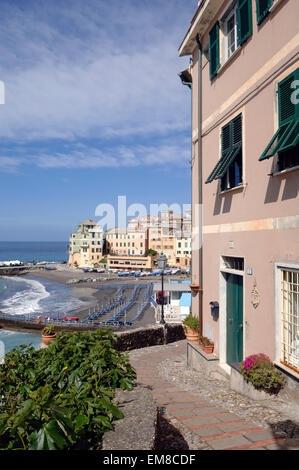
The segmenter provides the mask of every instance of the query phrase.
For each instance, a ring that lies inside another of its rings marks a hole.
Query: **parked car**
[[[180,274],[181,272],[181,270],[179,269],[173,269],[172,272],[172,274]]]
[[[166,270],[165,269],[164,274],[169,275],[173,274],[172,273],[172,270]]]

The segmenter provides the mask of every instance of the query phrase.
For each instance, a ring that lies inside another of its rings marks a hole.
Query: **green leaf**
[[[19,426],[23,423],[26,418],[30,415],[33,408],[34,404],[33,400],[26,400],[23,404],[21,409],[19,409],[15,416],[14,422],[14,426],[18,427]]]
[[[110,429],[112,429],[112,426],[110,420],[105,416],[101,415],[94,418],[93,419],[94,422],[103,424],[106,427]]]
[[[59,432],[56,424],[54,420],[43,426],[38,432],[34,431],[30,436],[30,445],[29,450],[52,450],[63,449],[67,444],[63,436]]]
[[[31,380],[34,380],[36,376],[36,375],[33,369],[27,369],[27,372]]]
[[[104,408],[106,408],[106,410],[109,410],[115,418],[119,419],[123,418],[123,415],[117,407],[113,405],[110,401],[104,398],[100,399],[102,400],[99,400],[102,405],[103,403]]]
[[[75,419],[76,427],[80,428],[89,423],[89,418],[85,415],[79,414]]]
[[[68,414],[68,411],[63,408],[54,405],[54,406],[51,407],[53,414],[56,420],[57,424],[64,433],[68,438],[70,434],[73,435],[74,431],[73,427],[73,423],[71,419]]]
[[[132,390],[134,388],[133,385],[132,380],[128,379],[130,378],[125,377],[120,380],[120,388],[128,390]]]

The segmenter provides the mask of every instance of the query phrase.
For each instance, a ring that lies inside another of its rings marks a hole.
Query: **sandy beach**
[[[50,270],[46,270],[43,268],[35,268],[30,270],[30,275],[39,277],[53,281],[63,283],[67,283],[67,281],[74,279],[78,279],[82,280],[89,279],[93,279],[101,277],[107,277],[102,274],[96,273],[86,273],[82,271],[68,267],[67,265],[62,264],[52,265],[57,269]],[[96,288],[96,285],[89,283],[91,288]]]
[[[126,289],[125,296],[128,300],[132,292],[134,287],[139,284],[146,284],[151,281],[142,279],[138,280],[137,279],[119,278],[113,274],[108,273],[84,272],[71,268],[64,264],[53,264],[56,269],[50,270],[36,268],[30,271],[30,276],[34,276],[56,282],[68,284],[68,281],[75,279],[85,281],[77,284],[69,284],[73,296],[78,298],[86,302],[85,306],[71,313],[77,316],[81,319],[86,319],[90,314],[99,310],[109,304],[113,301],[116,289],[107,288],[98,290],[99,285],[104,286],[124,284],[129,284],[130,288]],[[142,317],[135,324],[135,326],[147,326],[155,323],[154,309],[149,305]],[[114,314],[110,312],[101,317],[102,322],[108,320]],[[127,315],[127,320],[132,320],[135,314],[135,307]],[[141,302],[142,288],[137,304]]]
[[[70,267],[64,263],[51,263],[51,270],[45,268],[44,266],[31,268],[27,274],[23,274],[24,277],[30,276],[68,285],[72,295],[84,302],[84,306],[67,312],[69,316],[77,316],[81,320],[85,320],[92,314],[101,310],[112,303],[115,299],[115,294],[119,285],[123,284],[127,286],[123,292],[124,298],[124,305],[130,301],[135,286],[142,285],[146,285],[154,281],[159,282],[160,276],[153,278],[125,278],[121,278],[113,273],[108,273],[86,272]],[[155,324],[155,311],[150,303],[146,309],[138,320],[134,320],[142,301],[144,293],[144,289],[140,289],[139,296],[135,303],[126,313],[125,321],[134,321],[133,327],[141,327]],[[100,316],[99,321],[106,321],[111,319],[114,314],[118,312],[120,307],[116,308]],[[187,280],[185,275],[170,276],[172,280]],[[111,288],[112,285],[116,285],[115,289]],[[73,283],[74,280],[79,281]],[[101,289],[97,288],[101,285]]]

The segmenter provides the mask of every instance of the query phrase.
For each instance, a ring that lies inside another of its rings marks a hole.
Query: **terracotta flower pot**
[[[213,353],[214,347],[214,345],[204,345],[203,343],[199,343],[200,346],[202,350],[206,352],[208,354],[209,354]]]
[[[198,330],[190,328],[191,327],[186,327],[185,331],[186,339],[190,341],[198,341],[199,337],[199,333]]]
[[[56,337],[57,336],[56,333],[55,334],[50,336],[46,336],[42,335],[42,341],[45,345],[49,345]]]
[[[190,287],[193,293],[195,293],[195,294],[199,292],[199,284],[190,284]]]

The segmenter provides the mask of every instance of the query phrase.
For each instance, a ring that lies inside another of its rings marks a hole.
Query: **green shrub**
[[[242,375],[244,376],[245,380],[252,383],[255,388],[263,390],[269,393],[277,393],[285,383],[285,378],[281,372],[276,369],[274,365],[269,358],[269,357],[264,354],[260,353],[261,354],[255,354],[247,357],[241,364]]]
[[[55,341],[46,349],[36,350],[32,347],[22,346],[14,349],[6,355],[4,364],[0,365],[0,449],[54,450],[59,449],[98,449],[104,432],[112,429],[112,420],[124,417],[113,402],[115,388],[132,389],[136,375],[128,361],[128,357],[114,349],[116,337],[109,329],[89,332],[60,333]]]
[[[198,318],[193,316],[190,313],[183,321],[183,326],[184,330],[188,327],[192,329],[199,330],[199,322]]]

